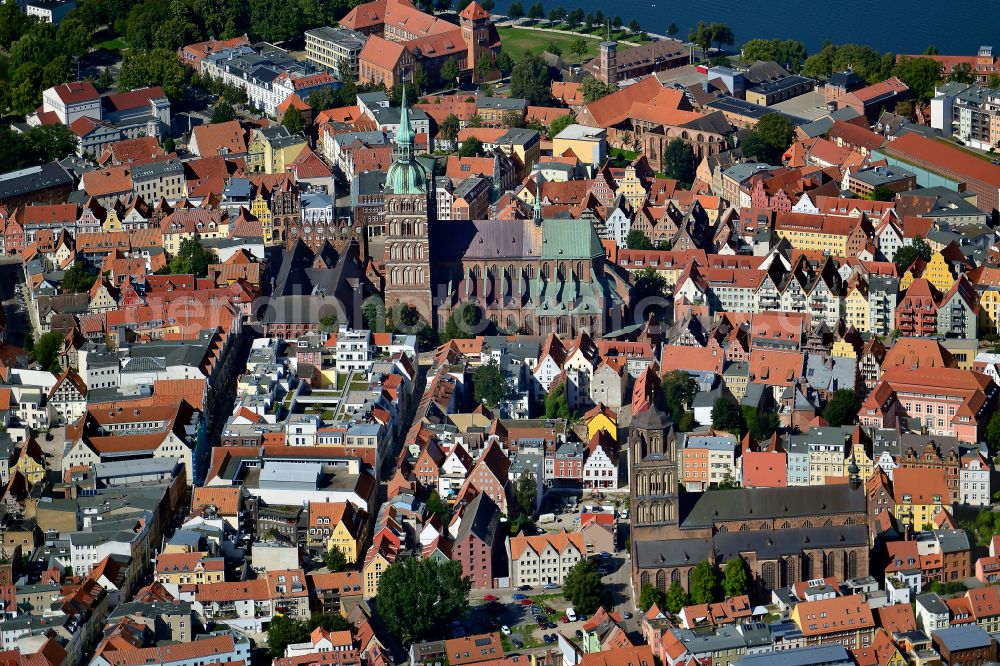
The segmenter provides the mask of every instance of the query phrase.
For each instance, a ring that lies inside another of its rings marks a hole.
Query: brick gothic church
[[[844,579],[869,575],[869,556],[865,490],[856,483],[823,486],[724,490],[678,494],[677,436],[666,413],[654,406],[633,419],[630,432],[630,489],[633,512],[632,539],[632,579],[636,591],[648,582],[665,592],[675,580],[689,590],[691,570],[703,559],[722,567],[728,560],[743,557],[754,581],[751,596],[798,582],[828,576]]]
[[[597,336],[623,326],[630,286],[629,279],[610,263],[590,220],[542,220],[538,206],[531,220],[436,220],[433,178],[415,158],[408,111],[404,98],[394,152],[394,161],[387,173],[385,191],[385,299],[387,312],[400,302],[415,306],[425,320],[440,328],[454,311],[473,302],[498,329],[542,335],[552,332],[572,336],[585,332]]]

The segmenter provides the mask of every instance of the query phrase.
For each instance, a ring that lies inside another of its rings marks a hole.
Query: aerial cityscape
[[[853,0],[806,9],[764,0],[754,17],[725,0],[718,7],[474,0],[0,0],[0,666],[976,666],[1000,662],[1000,179],[1000,54],[992,47],[996,18],[938,26],[939,5],[871,7]]]

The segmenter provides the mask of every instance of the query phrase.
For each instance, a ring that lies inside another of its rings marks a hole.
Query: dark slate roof
[[[500,510],[492,499],[485,493],[480,493],[467,507],[462,517],[456,537],[456,543],[463,540],[470,532],[485,543],[492,545],[497,537],[500,515]]]
[[[431,222],[429,228],[432,252],[434,261],[459,261],[463,259],[490,259],[498,260],[539,258],[539,249],[534,247],[531,227],[535,223],[531,220],[444,220]]]
[[[636,540],[635,545],[635,560],[637,568],[652,568],[689,565],[708,559],[712,547],[710,538],[696,538],[690,539],[656,540]]]
[[[749,531],[743,532],[727,532],[716,534],[714,538],[715,550],[718,560],[723,562],[740,557],[740,553],[755,552],[758,559],[775,559],[782,556],[799,554],[804,550],[809,549],[854,546],[868,546],[868,534],[866,525],[858,525]]]
[[[39,166],[35,166],[0,174],[0,200],[5,200],[40,190],[64,185],[72,187],[74,178],[57,162],[51,162]]]
[[[976,623],[965,624],[953,626],[932,632],[932,636],[951,652],[966,650],[988,646],[991,641],[990,635]]]
[[[632,425],[640,429],[650,430],[667,429],[673,425],[668,414],[665,411],[654,405],[632,420]]]
[[[866,85],[865,80],[852,71],[845,71],[841,72],[833,72],[827,80],[827,84],[832,86],[850,90],[860,88]]]
[[[865,493],[860,489],[852,489],[849,484],[832,484],[834,485],[779,488],[740,489],[706,492],[700,496],[682,523],[685,528],[710,526],[717,522],[731,520],[746,520],[791,517],[807,517],[815,515],[814,521],[822,521],[822,516],[845,513],[864,513],[866,509]]]

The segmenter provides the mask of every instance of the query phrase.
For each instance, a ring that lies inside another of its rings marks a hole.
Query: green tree
[[[569,11],[566,17],[566,22],[568,26],[575,27],[581,24],[584,18],[584,11],[579,8],[574,8]]]
[[[837,427],[853,423],[856,419],[861,406],[861,401],[853,389],[838,389],[830,398],[823,410],[823,418],[832,426]]]
[[[496,66],[501,72],[505,76],[509,75],[513,69],[515,65],[513,58],[505,51],[501,51],[496,58]]]
[[[938,55],[938,51],[936,47],[932,44],[925,49],[924,54],[925,55]]]
[[[943,64],[931,58],[920,57],[918,58],[902,58],[895,66],[893,74],[910,87],[918,102],[925,103],[934,96],[936,85],[941,81],[943,74]]]
[[[894,255],[893,259],[900,273],[904,273],[918,257],[926,261],[930,260],[931,255],[931,251],[930,247],[927,243],[920,235],[916,235],[911,245],[905,245],[897,250]]]
[[[170,260],[168,265],[170,274],[191,274],[197,277],[206,277],[209,264],[213,263],[215,257],[212,251],[204,247],[199,236],[195,235],[194,237],[182,240],[177,253]]]
[[[588,49],[588,43],[586,39],[578,36],[573,39],[570,44],[569,49],[571,53],[579,57],[581,57],[587,53]]]
[[[745,63],[752,63],[758,61],[773,61],[793,72],[800,72],[807,56],[805,45],[801,42],[795,40],[765,39],[758,38],[749,40],[741,47],[741,56]]]
[[[550,22],[555,23],[559,23],[565,16],[566,12],[564,8],[560,7],[557,7],[550,10],[548,17]]]
[[[477,404],[485,403],[492,408],[496,408],[511,396],[511,389],[506,376],[495,359],[491,359],[490,362],[480,365],[476,370],[473,376],[474,392],[474,399]]]
[[[898,115],[910,120],[911,122],[915,120],[915,112],[912,100],[904,100],[897,103],[893,112]]]
[[[969,63],[965,62],[961,62],[953,68],[948,78],[949,81],[961,83],[970,85],[976,83],[976,75]]]
[[[694,181],[695,173],[695,155],[691,146],[679,138],[675,138],[669,142],[662,152],[661,159],[664,173],[668,177],[679,181],[688,185]]]
[[[686,371],[676,370],[667,374],[663,379],[662,386],[665,406],[674,423],[679,423],[697,394],[697,383]]]
[[[607,84],[589,75],[582,81],[580,89],[586,103],[590,103],[618,91],[618,87],[613,84]]]
[[[719,22],[715,22],[710,25],[709,29],[711,33],[712,42],[716,44],[717,50],[721,51],[723,45],[733,45],[735,40],[734,32],[727,24]]]
[[[504,113],[500,122],[507,128],[523,128],[526,122],[524,117],[521,112],[514,110],[509,110]]]
[[[626,245],[628,249],[638,249],[642,250],[653,249],[653,243],[645,233],[638,229],[631,229],[626,237]],[[654,274],[659,275],[654,270]]]
[[[551,122],[548,133],[551,138],[557,136],[570,125],[575,122],[575,117],[571,112],[558,117]]]
[[[510,97],[525,99],[532,105],[546,105],[550,99],[550,89],[551,77],[548,67],[542,59],[537,54],[529,54],[515,64],[510,76]]]
[[[719,592],[719,577],[717,569],[707,561],[703,560],[696,565],[692,571],[690,579],[690,590],[691,602],[695,604],[705,604],[717,601]]]
[[[68,127],[60,124],[39,126],[31,128],[23,136],[23,149],[29,154],[20,161],[25,165],[62,159],[76,150],[78,141],[76,137]]]
[[[534,510],[537,499],[537,479],[529,474],[522,474],[518,479],[514,485],[514,495],[520,509],[523,514],[530,515]]]
[[[713,34],[710,25],[703,21],[699,21],[697,25],[689,30],[688,37],[688,41],[693,43],[701,49],[703,55],[706,54],[713,41]]]
[[[64,274],[62,286],[64,293],[75,294],[89,291],[96,280],[96,276],[90,273],[82,262],[76,261]]]
[[[723,569],[723,574],[722,587],[725,597],[729,598],[749,593],[749,587],[750,581],[747,568],[742,558],[738,557],[727,562]]]
[[[440,74],[441,80],[453,85],[460,75],[460,70],[455,58],[451,57],[441,66]]]
[[[647,583],[642,586],[640,596],[638,602],[638,606],[643,612],[647,611],[655,604],[662,608],[665,602],[665,595],[658,589],[650,583]]]
[[[660,315],[668,303],[669,293],[666,279],[650,266],[633,274],[634,283],[632,293],[631,306],[634,314],[644,318],[649,314],[656,316]]]
[[[423,639],[442,635],[453,620],[465,617],[469,609],[468,598],[471,587],[471,580],[463,576],[461,563],[457,561],[440,563],[429,559],[402,558],[389,566],[383,573],[380,579],[376,601],[379,614],[391,632],[406,645]]]
[[[29,25],[34,19],[28,17],[15,0],[3,0],[0,4],[0,47],[6,50],[10,48],[11,44],[25,33]]]
[[[102,71],[96,85],[99,91],[104,92],[110,89],[114,84],[114,79],[112,71],[110,67],[105,67]]]
[[[744,155],[752,159],[769,164],[780,164],[783,152],[791,145],[794,134],[794,129],[789,119],[784,115],[777,113],[768,113],[762,117],[741,144]]]
[[[282,123],[291,135],[301,134],[304,130],[305,124],[302,114],[298,108],[294,106],[289,106],[282,118]]]
[[[991,456],[995,456],[1000,450],[1000,411],[996,411],[991,416],[988,422],[986,433],[986,440]]]
[[[324,565],[332,572],[340,572],[345,570],[348,564],[344,552],[338,547],[335,546],[328,549],[324,555]]]
[[[686,606],[690,604],[690,595],[684,589],[679,581],[673,581],[667,591],[664,603],[666,608],[670,613],[675,614],[679,612]]]
[[[895,56],[891,53],[883,54],[868,46],[855,44],[834,45],[828,42],[819,52],[809,57],[805,62],[802,73],[808,77],[825,79],[835,71],[843,71],[849,68],[870,83],[883,80],[891,76],[895,65]]]
[[[232,105],[227,100],[223,98],[214,106],[210,120],[211,124],[227,122],[236,119],[236,112]]]
[[[338,318],[336,314],[328,314],[320,317],[319,322],[321,330],[327,332],[331,332],[337,329],[338,322]]]
[[[441,137],[453,143],[457,138],[460,126],[460,122],[458,118],[455,114],[449,114],[441,123],[439,127],[439,133]]]
[[[560,383],[555,387],[550,389],[544,400],[544,410],[545,418],[552,418],[569,419],[572,415],[569,405],[567,396],[565,383]]]
[[[730,396],[724,396],[719,398],[714,402],[711,414],[713,428],[734,434],[741,435],[745,427],[744,417],[741,408],[735,399]]]
[[[872,192],[867,197],[869,200],[886,202],[894,200],[896,194],[892,188],[886,185],[878,185],[872,189]]]
[[[186,86],[189,69],[177,57],[175,52],[167,49],[155,49],[148,51],[130,49],[124,52],[119,73],[118,84],[119,88],[126,91],[147,86],[157,85],[162,87],[166,95],[172,100],[180,100],[185,96]]]
[[[268,646],[269,654],[275,658],[283,657],[288,644],[303,642],[308,639],[309,634],[305,626],[288,616],[281,614],[275,614],[268,628]]]
[[[546,46],[545,51],[551,54],[558,56],[562,56],[562,50],[561,46],[551,39]]]
[[[988,82],[986,87],[993,89],[1000,88],[1000,74],[994,74],[989,77]]]
[[[564,596],[570,601],[577,612],[589,615],[593,613],[600,607],[603,593],[603,585],[595,564],[590,559],[582,559],[577,562],[566,576],[563,587]]]
[[[666,31],[668,36],[672,37],[676,36],[679,32],[679,27],[674,23],[670,23],[667,27]]]
[[[343,616],[338,613],[315,613],[304,623],[309,632],[320,626],[327,631],[344,631],[350,629],[350,623]]]
[[[427,70],[422,63],[418,61],[414,65],[412,72],[412,82],[416,89],[417,95],[423,94],[431,89],[431,85],[430,76]]]
[[[508,17],[512,19],[519,19],[524,17],[524,8],[521,2],[515,0],[510,6],[507,12]]]
[[[527,16],[532,19],[536,19],[536,20],[544,18],[545,15],[544,8],[541,2],[537,2],[529,8]]]
[[[61,370],[58,360],[58,356],[63,347],[64,340],[62,334],[55,331],[51,331],[41,336],[34,344],[32,351],[32,355],[34,359],[43,370],[47,370],[54,373],[60,372]]]
[[[444,526],[449,523],[451,515],[451,510],[448,504],[442,500],[440,496],[436,490],[431,490],[426,501],[426,507],[429,513],[437,515]]]
[[[484,152],[482,141],[475,137],[469,137],[464,140],[459,151],[459,157],[469,157],[482,156]]]
[[[370,297],[362,304],[362,318],[366,329],[375,332],[381,332],[385,331],[385,314],[384,305],[379,297]]]
[[[770,439],[780,426],[780,421],[777,415],[772,412],[761,412],[751,407],[743,407],[743,414],[747,431],[755,441],[762,441]]]

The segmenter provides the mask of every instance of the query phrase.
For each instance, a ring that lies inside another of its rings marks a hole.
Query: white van
[[[577,621],[577,616],[574,609],[570,606],[566,611],[566,616],[569,621],[573,622]]]

